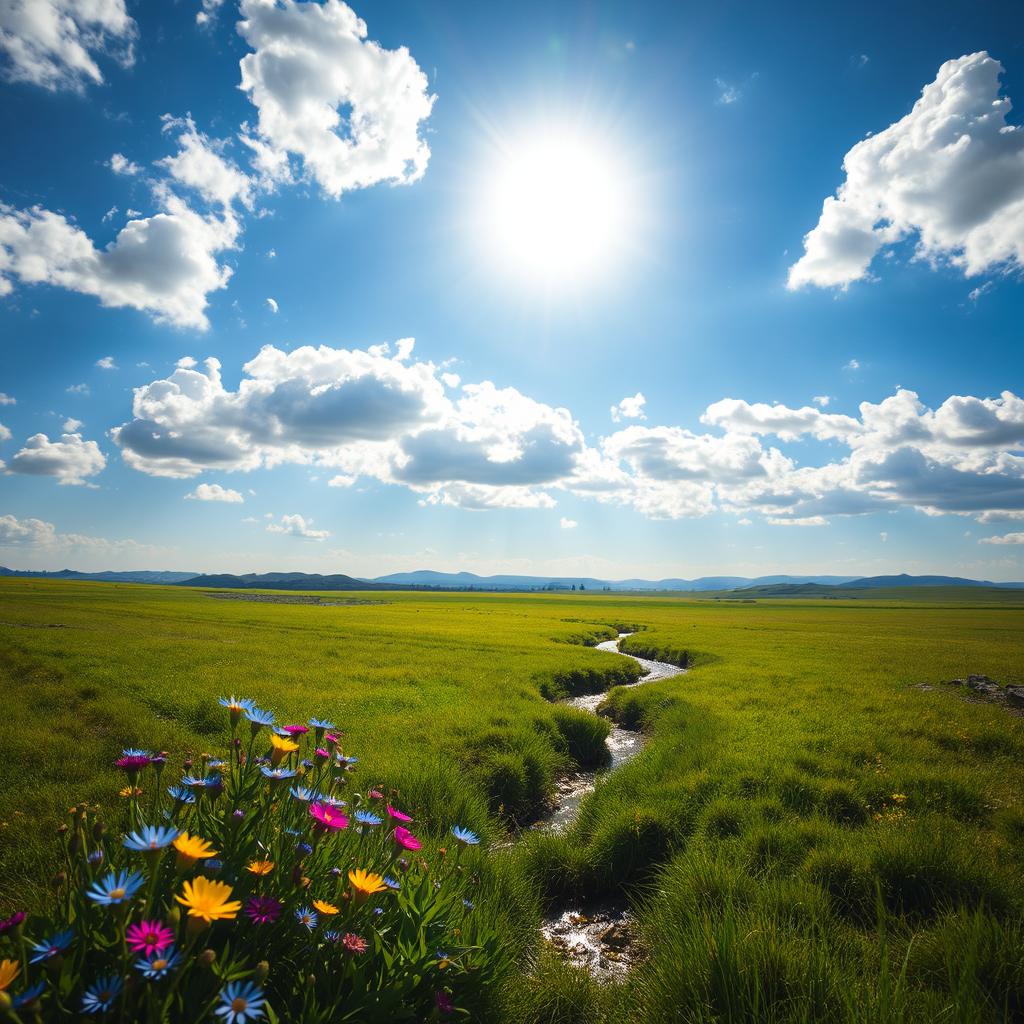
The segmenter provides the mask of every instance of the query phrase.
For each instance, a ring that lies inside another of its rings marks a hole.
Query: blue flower
[[[32,947],[36,954],[30,958],[30,963],[35,964],[46,961],[66,951],[69,947],[74,937],[74,931],[69,929],[39,943],[33,943]]]
[[[45,988],[45,982],[40,981],[13,998],[12,1003],[13,1008],[17,1010],[27,1006],[36,1000]]]
[[[312,852],[313,848],[310,844],[303,842],[296,845],[296,851],[305,856],[309,856]]]
[[[97,866],[103,862],[104,856],[104,852],[101,848],[97,848],[89,853],[87,856],[88,863],[93,866]]]
[[[153,826],[148,825],[127,835],[123,842],[124,847],[135,852],[147,852],[158,851],[168,846],[181,833],[176,828]]]
[[[370,812],[360,810],[355,812],[354,817],[359,824],[370,826],[376,826],[381,824],[384,819]]]
[[[476,834],[468,829],[458,826],[452,826],[451,831],[452,834],[458,842],[464,845],[477,845],[480,841],[480,837]]]
[[[252,705],[244,709],[244,714],[246,718],[250,723],[254,732],[258,732],[260,728],[272,725],[275,717],[272,712],[260,709]]]
[[[119,873],[111,872],[103,879],[95,883],[86,892],[86,896],[93,901],[102,905],[114,905],[122,903],[132,898],[142,886],[144,880],[142,874],[138,872],[130,873],[126,870]]]
[[[157,953],[148,959],[144,957],[135,961],[135,966],[148,980],[158,980],[164,977],[180,963],[180,956],[173,945],[161,953]]]
[[[384,876],[383,879],[384,884],[391,890],[399,890],[401,887],[401,883],[389,876]]]
[[[341,936],[339,932],[334,930],[327,930],[322,934],[325,940],[332,943],[338,942]]]
[[[265,764],[261,764],[260,770],[264,777],[275,782],[288,780],[296,777],[297,771],[293,769],[283,768],[285,767],[272,768]]]
[[[226,762],[222,760],[210,760],[207,764],[207,769],[214,771],[220,771],[227,766]]]
[[[297,921],[312,931],[316,928],[319,920],[318,914],[312,908],[306,907],[300,907],[295,910],[295,916]]]
[[[220,994],[220,1005],[215,1012],[225,1020],[226,1024],[246,1024],[250,1021],[258,1019],[264,1016],[263,1008],[265,1001],[263,990],[253,982],[234,981],[227,984]]]
[[[329,795],[320,796],[320,802],[325,804],[334,808],[342,808],[347,807],[346,801],[340,799]]]
[[[208,874],[217,874],[223,869],[223,861],[215,858],[211,858],[204,861],[203,870]]]
[[[308,725],[317,731],[325,731],[329,730],[333,731],[336,727],[333,723],[325,719],[309,718]]]
[[[172,798],[179,804],[196,804],[196,796],[183,786],[170,786],[167,791]]]
[[[136,748],[125,748],[122,752],[122,757],[144,757],[151,758],[153,755],[148,751]]]
[[[219,698],[219,704],[224,707],[229,708],[241,708],[243,711],[255,707],[254,701],[248,698],[236,698],[233,695],[227,698],[223,697]]]
[[[275,725],[272,726],[272,730],[277,736],[292,739],[292,734],[282,727]]]
[[[200,789],[205,787],[206,783],[206,778],[189,774],[183,777],[181,781],[181,786],[194,789]]]
[[[358,761],[358,757],[352,756],[347,756],[340,753],[335,754],[337,762],[341,765],[348,766],[355,765]]]
[[[100,1012],[105,1013],[111,1008],[123,988],[123,982],[119,977],[112,975],[107,977],[99,979],[85,991],[82,1002],[82,1010],[86,1013],[92,1014]]]
[[[322,799],[321,795],[314,790],[300,786],[292,786],[289,793],[295,798],[304,802],[316,802]]]
[[[474,908],[474,904],[470,900],[463,898],[462,903],[464,907],[467,911],[472,911]]]

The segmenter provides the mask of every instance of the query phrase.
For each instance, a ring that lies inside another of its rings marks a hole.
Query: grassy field
[[[7,717],[0,811],[0,912],[21,906],[44,891],[53,828],[67,806],[82,798],[107,802],[121,783],[110,763],[125,744],[200,752],[225,732],[217,697],[231,692],[253,697],[286,720],[320,713],[342,726],[346,749],[373,767],[370,781],[398,787],[424,829],[456,817],[495,840],[542,812],[560,770],[600,760],[605,728],[591,717],[551,703],[557,696],[633,680],[634,663],[587,647],[621,628],[638,628],[627,649],[691,664],[688,675],[634,689],[612,689],[605,713],[651,734],[645,753],[598,786],[567,835],[531,834],[481,860],[481,908],[504,928],[511,964],[488,1012],[497,1021],[963,1021],[1021,1020],[1024,1000],[1024,720],[993,704],[968,702],[962,689],[934,684],[973,673],[1024,684],[1024,607],[1018,594],[880,593],[838,600],[729,601],[602,595],[388,594],[384,604],[317,606],[220,600],[186,589],[5,579],[0,582],[0,670]],[[538,946],[534,935],[541,908],[564,898],[623,892],[637,911],[645,955],[623,984],[601,985]]]

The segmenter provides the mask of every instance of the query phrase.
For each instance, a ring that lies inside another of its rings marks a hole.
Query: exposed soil
[[[204,596],[217,599],[267,603],[330,606],[379,605],[391,603],[383,600],[363,599],[326,599],[313,595],[297,594],[293,595],[248,593],[244,592],[206,592]]]

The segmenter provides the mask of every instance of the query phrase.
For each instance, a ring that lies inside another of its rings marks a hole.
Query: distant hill
[[[546,576],[505,575],[482,576],[467,572],[447,573],[428,570],[392,574],[375,578],[375,583],[448,588],[472,588],[490,590],[510,590],[567,589],[582,584],[587,590],[640,591],[717,591],[762,584],[814,582],[818,583],[837,584],[854,579],[849,576],[771,576],[752,578],[731,576],[703,577],[691,580],[676,578],[653,580],[640,579],[608,580],[575,576],[552,577]]]
[[[197,576],[196,572],[170,571],[107,571],[92,573],[85,573],[72,570],[48,571],[14,570],[0,566],[0,577],[41,578],[75,580],[161,584],[176,584]]]
[[[394,589],[394,587],[339,574],[326,575],[299,573],[265,573],[240,575],[224,574],[206,574],[180,581],[179,585],[192,587],[242,589],[309,590],[329,591]]]
[[[950,586],[1017,588],[1024,587],[1024,583],[996,583],[949,576],[916,576],[902,574],[897,575],[866,577],[840,584],[841,587],[864,589],[891,588],[895,587]]]

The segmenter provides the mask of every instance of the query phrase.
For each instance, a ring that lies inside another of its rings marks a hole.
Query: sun
[[[625,179],[613,157],[598,143],[575,135],[550,132],[520,143],[506,145],[487,179],[482,218],[489,250],[505,268],[539,282],[554,285],[577,283],[593,278],[610,266],[625,244],[628,225]]]

